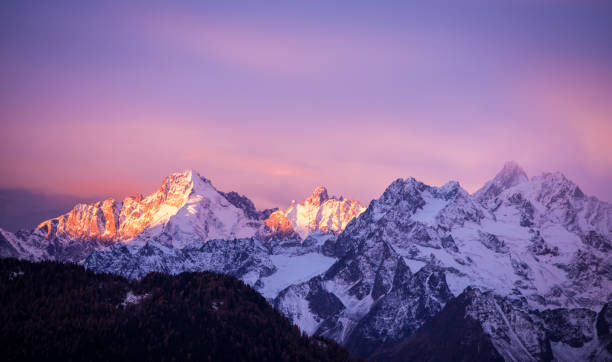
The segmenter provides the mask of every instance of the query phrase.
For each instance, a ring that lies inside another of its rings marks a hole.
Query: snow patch
[[[404,261],[408,266],[413,274],[417,272],[423,267],[427,264],[426,263],[422,261],[413,259],[410,259],[404,256]]]
[[[421,195],[426,203],[422,208],[418,210],[412,215],[411,219],[422,223],[428,225],[433,225],[435,222],[437,216],[444,207],[448,205],[449,201],[442,199],[436,198],[429,192],[423,192]]]
[[[271,262],[277,267],[277,272],[260,280],[264,283],[264,287],[259,291],[266,299],[272,299],[276,297],[280,291],[291,285],[303,282],[326,271],[337,259],[328,257],[318,253],[309,253],[297,256],[281,255],[274,255],[270,256]]]
[[[129,291],[128,291],[124,300],[121,304],[122,308],[130,304],[136,304],[140,303],[143,299],[151,295],[148,293],[144,295],[135,295],[131,290]]]

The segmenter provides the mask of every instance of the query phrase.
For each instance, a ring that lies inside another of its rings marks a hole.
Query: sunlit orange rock
[[[113,240],[118,236],[116,234],[119,210],[122,205],[111,198],[104,201],[91,204],[78,204],[69,212],[54,219],[48,220],[39,225],[38,229],[44,232],[48,238],[55,236],[68,236],[74,238],[84,239]]]
[[[293,227],[291,223],[284,214],[283,210],[277,210],[270,215],[265,221],[265,224],[273,233],[290,234],[294,232]]]
[[[352,219],[360,215],[366,208],[362,206],[360,202],[355,200],[347,200],[342,197],[329,196],[326,188],[322,186],[318,186],[308,198],[299,203],[292,202],[288,209],[284,210],[284,214],[292,225],[294,230],[304,239],[311,233],[317,231],[322,231],[328,233],[340,233]]]
[[[70,212],[42,223],[37,228],[49,239],[56,237],[85,240],[96,240],[108,242],[121,241],[129,241],[147,232],[144,237],[154,236],[164,232],[183,233],[187,230],[187,238],[206,240],[213,237],[222,238],[251,237],[265,226],[275,235],[290,238],[306,238],[310,233],[318,230],[328,233],[338,233],[344,230],[348,222],[365,210],[358,201],[329,196],[324,186],[317,187],[307,199],[298,204],[294,203],[285,211],[279,210],[273,213],[263,222],[248,218],[243,210],[235,207],[206,180],[195,172],[190,170],[171,175],[165,178],[157,191],[146,197],[139,195],[127,197],[121,202],[112,199],[90,204],[78,204]],[[183,216],[174,219],[174,224],[169,220],[180,212]],[[176,240],[186,239],[183,235]]]
[[[68,213],[42,223],[37,228],[49,238],[56,236],[65,236],[77,239],[92,239],[108,241],[121,240],[129,240],[139,235],[146,228],[155,222],[154,217],[159,214],[161,208],[166,208],[168,214],[175,213],[187,202],[193,186],[191,179],[191,170],[166,177],[158,190],[144,199],[141,194],[131,197],[127,197],[120,203],[110,198],[104,201],[91,204],[78,204]]]

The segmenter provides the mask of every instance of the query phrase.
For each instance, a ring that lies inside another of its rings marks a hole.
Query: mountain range
[[[171,273],[208,270],[233,275],[259,291],[268,302],[307,333],[334,339],[355,355],[383,360],[426,360],[453,356],[455,360],[562,361],[589,360],[604,361],[612,359],[612,205],[585,194],[561,173],[545,173],[531,178],[516,164],[509,161],[497,175],[471,196],[455,181],[436,188],[411,178],[396,180],[366,208],[356,201],[328,195],[326,188],[318,186],[308,198],[285,209],[257,210],[249,199],[235,192],[223,193],[193,170],[169,175],[154,194],[77,205],[68,213],[42,223],[35,229],[12,233],[0,229],[0,255],[37,261],[47,259],[80,263],[94,272],[108,272],[138,280],[153,271]]]

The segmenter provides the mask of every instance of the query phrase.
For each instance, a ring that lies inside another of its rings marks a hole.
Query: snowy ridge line
[[[517,164],[511,162],[472,196],[455,181],[436,188],[411,178],[395,180],[367,209],[352,201],[328,196],[326,188],[318,187],[309,198],[286,209],[257,211],[249,200],[235,193],[219,193],[209,181],[190,171],[169,176],[158,192],[145,198],[137,197],[127,202],[79,208],[43,228],[16,234],[0,231],[1,256],[76,261],[97,272],[110,272],[137,279],[152,271],[173,272],[208,270],[235,276],[255,288],[305,332],[333,338],[358,355],[372,356],[382,344],[394,344],[413,334],[448,303],[475,288],[484,292],[470,296],[480,311],[475,316],[502,356],[525,354],[525,360],[547,360],[570,348],[580,349],[580,355],[595,354],[608,357],[593,329],[594,319],[612,299],[612,205],[587,196],[561,173],[548,173],[529,178]],[[93,235],[117,235],[140,228],[145,225],[139,235],[126,239],[89,238]],[[111,211],[130,216],[135,225],[120,224],[127,219],[106,217]],[[71,237],[72,232],[83,235],[87,238]]]

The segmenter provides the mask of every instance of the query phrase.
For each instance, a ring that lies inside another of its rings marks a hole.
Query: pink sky
[[[314,2],[308,5],[274,4],[255,9],[248,6],[186,4],[163,8],[109,3],[103,6],[72,3],[47,8],[16,4],[0,5],[3,20],[0,39],[7,52],[2,58],[0,93],[0,186],[83,196],[120,196],[154,191],[165,175],[188,168],[196,169],[223,191],[235,190],[252,198],[258,207],[286,206],[292,199],[304,199],[318,184],[326,185],[331,192],[367,202],[379,196],[393,179],[412,176],[434,186],[456,179],[471,193],[497,172],[506,160],[515,160],[532,176],[545,171],[561,171],[589,194],[612,202],[612,48],[609,4],[601,2],[555,1],[536,2],[514,1],[488,6],[477,0],[459,8],[449,2],[400,6],[389,3],[361,7],[341,2],[336,9]]]

